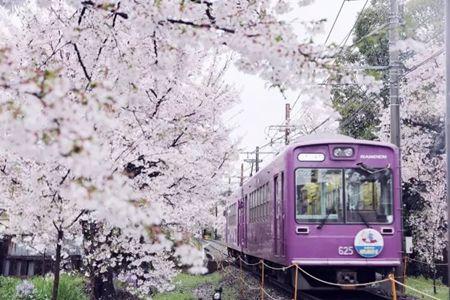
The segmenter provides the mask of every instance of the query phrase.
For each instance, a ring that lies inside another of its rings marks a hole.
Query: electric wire
[[[353,32],[353,31],[364,12],[369,1],[370,0],[366,0],[361,11],[358,15],[356,20],[355,21],[351,29],[343,41],[342,43],[341,41],[340,47],[343,47],[340,49],[344,49],[343,48],[347,42]]]
[[[352,26],[350,30],[341,43],[339,44],[340,50],[334,59],[335,60],[343,54],[344,47],[354,30],[358,22],[362,16],[368,4],[369,0],[366,0],[361,10]],[[354,43],[349,47],[353,47],[359,43],[364,39],[369,37],[377,33],[385,28],[389,24],[384,24],[379,27],[373,30],[364,36],[360,38]],[[353,121],[361,111],[371,103],[362,103],[360,107],[345,121],[344,126]],[[271,138],[269,142],[264,144],[258,148],[262,149],[271,146],[275,143],[285,138],[281,136],[277,138]],[[340,14],[342,11],[344,4],[347,0],[343,0],[342,4],[334,21],[331,29],[327,37],[325,44],[328,40]],[[317,126],[310,131],[310,133],[316,132],[319,128],[326,124],[332,117],[328,117]],[[291,110],[294,110],[301,96],[301,92],[292,105]],[[328,85],[328,81],[330,78],[329,76],[323,83],[317,85]],[[294,134],[291,131],[291,139],[300,135],[301,134]],[[284,94],[282,96],[286,98]],[[339,125],[342,127],[342,123]],[[281,122],[280,126],[283,124]]]
[[[413,72],[424,65],[431,61],[438,56],[444,53],[446,49],[442,48],[421,62],[408,69],[407,71],[402,74],[402,77],[405,77],[412,72]]]
[[[324,43],[326,45],[336,24],[337,21],[341,13],[343,8],[346,1],[347,0],[343,0],[338,12],[335,18],[331,28],[328,34]]]

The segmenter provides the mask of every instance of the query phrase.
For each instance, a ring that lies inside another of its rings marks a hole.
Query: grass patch
[[[448,299],[449,291],[448,287],[442,284],[440,280],[437,280],[436,283],[437,294],[434,294],[433,287],[433,282],[431,279],[427,279],[423,277],[407,277],[406,285],[410,286],[426,294],[430,295],[439,299],[446,300]],[[406,292],[408,295],[416,297],[420,299],[429,299],[411,290],[406,288]]]
[[[0,298],[1,299],[15,299],[16,297],[16,285],[20,283],[21,281],[20,279],[9,277],[0,277],[0,294],[2,298]]]
[[[222,277],[218,272],[210,274],[206,275],[194,275],[183,273],[178,274],[174,281],[175,287],[174,291],[158,294],[153,297],[154,300],[194,300],[198,298],[194,297],[193,290],[203,284],[207,284],[218,285]]]
[[[239,299],[239,293],[237,288],[231,287],[223,287],[222,298],[222,299],[226,300],[230,300]]]
[[[80,277],[63,274],[60,279],[58,299],[63,300],[87,300],[89,299],[85,291],[85,283],[84,279]],[[47,300],[51,298],[53,279],[48,277],[34,277],[28,280],[34,284],[35,292],[33,300]],[[16,294],[16,287],[22,280],[17,278],[7,277],[0,277],[0,299],[9,300],[17,300],[19,299]]]

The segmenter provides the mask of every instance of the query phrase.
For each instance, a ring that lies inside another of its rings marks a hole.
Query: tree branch
[[[59,184],[62,185],[67,178],[71,170],[69,169],[65,175],[63,177]]]
[[[84,209],[76,216],[76,217],[69,225],[64,228],[67,229],[74,225],[81,217],[83,215],[87,213],[89,211]]]
[[[72,43],[72,44],[74,47],[75,52],[76,52],[79,63],[83,71],[86,78],[89,82],[90,84],[91,80],[91,76],[88,73],[83,61],[79,50],[76,43]]]
[[[153,38],[153,48],[155,56],[155,63],[153,64],[157,65],[158,63],[158,51],[156,39],[156,33],[157,32],[153,31],[152,40]]]
[[[233,29],[228,28],[224,27],[218,26],[214,23],[208,24],[198,24],[191,21],[189,21],[178,19],[167,19],[168,22],[174,24],[178,24],[187,25],[196,28],[211,29],[215,29],[223,31],[229,33],[233,33],[233,35],[236,31]]]
[[[151,114],[151,118],[153,118],[157,113],[159,109],[161,104],[166,100],[167,95],[171,92],[172,88],[171,86],[162,97],[157,101],[154,112]],[[157,94],[151,89],[150,89],[154,94],[155,95]]]
[[[181,138],[185,133],[184,131],[182,132],[176,137],[168,148],[175,147],[176,147],[182,144],[183,143],[178,143]]]

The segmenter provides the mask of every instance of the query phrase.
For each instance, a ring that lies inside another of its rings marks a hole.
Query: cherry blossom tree
[[[402,142],[402,177],[404,182],[409,183],[413,192],[419,193],[422,203],[405,203],[415,208],[406,215],[406,223],[413,236],[415,245],[414,249],[416,257],[430,266],[432,275],[436,276],[436,267],[438,262],[443,260],[443,252],[446,245],[447,220],[445,215],[446,209],[445,157],[444,152],[445,137],[444,132],[444,97],[445,93],[444,66],[444,57],[442,53],[442,40],[438,39],[432,40],[426,45],[417,40],[410,39],[402,42],[398,46],[403,53],[407,53],[410,57],[406,62],[406,68],[401,88],[402,98],[401,120],[402,126],[401,134]],[[389,134],[389,110],[383,112],[381,132],[382,138],[387,139]],[[431,35],[422,33],[426,36]]]
[[[189,264],[193,272],[202,271],[201,256],[183,237],[185,232],[194,232],[213,221],[208,211],[220,197],[220,180],[236,150],[228,140],[229,131],[222,122],[221,115],[239,96],[221,79],[225,70],[222,57],[231,51],[239,53],[236,64],[241,70],[256,74],[280,88],[294,88],[327,71],[323,66],[328,58],[305,37],[297,37],[289,24],[278,20],[278,14],[286,10],[270,1],[153,1],[30,1],[2,15],[8,15],[3,28],[4,37],[0,42],[0,111],[2,138],[0,142],[4,172],[1,184],[13,230],[18,234],[32,234],[48,238],[45,243],[55,243],[57,252],[69,245],[68,240],[82,240],[87,272],[92,281],[94,297],[113,300],[112,275],[117,274],[134,292],[145,294],[170,288],[170,281],[176,273],[177,264]],[[56,268],[53,299],[57,297],[57,272]]]

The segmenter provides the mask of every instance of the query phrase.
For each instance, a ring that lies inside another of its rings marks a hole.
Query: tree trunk
[[[55,260],[53,268],[54,278],[52,292],[52,300],[57,300],[58,298],[58,293],[60,277],[61,254],[61,245],[63,237],[63,232],[62,230],[58,230],[58,236],[56,249]]]
[[[86,268],[89,270],[90,276],[91,299],[96,300],[116,300],[116,293],[113,280],[114,278],[114,274],[112,269],[110,269],[105,273],[100,273],[100,267],[93,261],[86,260]],[[97,240],[99,232],[99,224],[89,221],[81,221],[83,236],[84,240],[90,242],[88,246],[84,245],[84,252],[87,257],[91,256],[101,245]]]
[[[99,274],[94,275],[91,279],[91,285],[93,289],[93,293],[94,299],[99,300],[112,300],[116,299],[116,294],[113,279],[113,273],[112,271],[108,271],[108,272],[101,275]]]
[[[433,273],[433,290],[434,294],[437,294],[436,283],[436,277],[437,271],[435,266]]]

